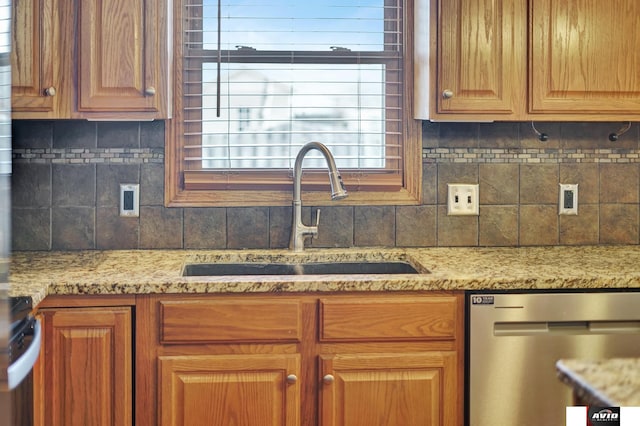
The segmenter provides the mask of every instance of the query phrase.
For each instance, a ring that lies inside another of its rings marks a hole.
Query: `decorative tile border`
[[[12,154],[13,162],[18,163],[26,163],[45,164],[49,163],[58,164],[82,164],[89,163],[122,164],[164,163],[164,151],[161,149],[137,148],[95,148],[91,149],[83,148],[63,148],[61,149],[13,149]]]
[[[427,163],[640,163],[640,150],[620,149],[525,149],[503,148],[423,148],[422,155],[423,161]],[[59,164],[81,164],[86,163],[127,164],[164,163],[164,150],[160,149],[140,148],[65,148],[54,149],[12,149],[12,159],[14,163]]]
[[[427,163],[640,163],[640,150],[622,149],[507,149],[491,148],[423,148],[423,161]]]

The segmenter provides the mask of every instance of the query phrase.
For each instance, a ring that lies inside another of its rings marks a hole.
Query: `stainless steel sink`
[[[295,263],[262,263],[250,262],[228,263],[197,263],[184,265],[183,276],[211,276],[242,275],[294,275],[355,274],[416,274],[421,273],[407,262],[397,261],[377,261],[373,262],[317,262]]]

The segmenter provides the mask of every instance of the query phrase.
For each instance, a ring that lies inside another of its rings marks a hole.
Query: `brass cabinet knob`
[[[56,95],[56,88],[52,86],[53,87],[46,88],[44,91],[45,96],[50,96],[52,97]]]
[[[154,96],[156,93],[156,89],[153,87],[151,86],[145,89],[145,95],[150,96]]]
[[[454,94],[452,90],[448,89],[445,89],[442,94],[442,95],[444,99],[448,99],[452,98]]]
[[[330,384],[334,382],[335,380],[334,376],[330,374],[328,374],[323,377],[323,382],[326,384]]]
[[[294,374],[289,374],[286,379],[287,383],[292,384],[296,383],[298,379],[296,375]]]

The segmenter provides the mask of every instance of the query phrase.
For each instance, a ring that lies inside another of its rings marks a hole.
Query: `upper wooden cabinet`
[[[90,116],[94,113],[117,111],[146,113],[150,116],[162,118],[167,116],[167,71],[168,65],[166,32],[168,27],[166,6],[162,0],[84,0],[78,3],[78,49],[76,57],[78,86],[77,109],[80,114]]]
[[[525,16],[526,10],[524,2],[512,1],[478,0],[457,0],[453,1],[440,1],[439,15],[440,19],[437,26],[438,41],[437,56],[436,107],[439,114],[471,114],[499,116],[517,116],[524,105],[524,70],[526,58],[522,53],[525,42],[523,29],[526,25]]]
[[[170,63],[168,49],[169,7],[166,0],[114,0],[107,2],[96,0],[84,0],[80,2],[59,2],[55,0],[16,0],[14,4],[13,86],[14,92],[12,101],[15,118],[74,118],[130,120],[160,119],[169,117],[169,91],[168,79]],[[53,95],[48,88],[54,88]]]
[[[435,120],[486,121],[636,121],[640,119],[640,73],[636,67],[640,62],[640,29],[636,19],[640,12],[640,3],[635,0],[616,0],[609,2],[590,0],[416,0],[416,88],[416,117]]]
[[[530,4],[531,34],[530,45],[530,112],[534,114],[541,113],[564,113],[569,112],[610,116],[613,120],[620,115],[631,115],[636,118],[640,116],[640,29],[638,18],[640,14],[640,2],[633,0],[602,1],[598,0],[532,0]]]
[[[55,118],[57,114],[57,104],[60,79],[58,73],[58,69],[54,67],[54,55],[59,53],[59,26],[55,24],[59,19],[57,4],[57,0],[14,0],[12,18],[12,48],[11,53],[12,75],[12,110],[15,116],[21,116],[28,113],[44,118]]]

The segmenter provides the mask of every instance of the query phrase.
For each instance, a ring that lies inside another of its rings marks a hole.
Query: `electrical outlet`
[[[139,184],[120,184],[120,216],[131,217],[139,217]]]
[[[578,215],[578,184],[560,184],[559,199],[559,215]]]
[[[479,215],[479,184],[448,184],[448,215]]]

